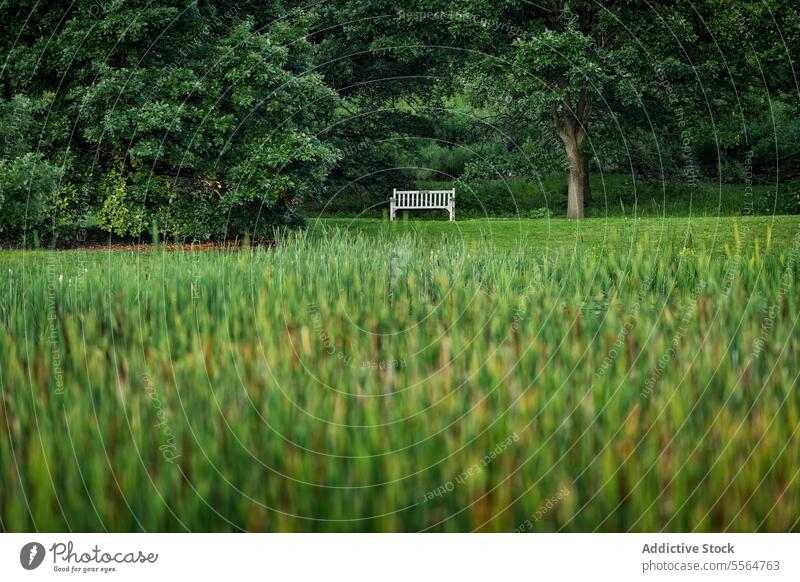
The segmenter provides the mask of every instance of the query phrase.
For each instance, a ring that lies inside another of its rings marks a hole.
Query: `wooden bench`
[[[455,189],[447,190],[397,190],[395,187],[390,202],[390,220],[395,221],[397,210],[416,210],[439,209],[448,211],[450,221],[455,220]]]

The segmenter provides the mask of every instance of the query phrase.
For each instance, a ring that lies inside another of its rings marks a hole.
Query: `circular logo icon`
[[[23,568],[27,570],[32,570],[38,567],[43,561],[45,557],[45,549],[43,545],[37,542],[30,542],[23,546],[20,552],[20,562]]]

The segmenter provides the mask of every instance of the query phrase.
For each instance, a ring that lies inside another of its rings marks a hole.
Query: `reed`
[[[800,512],[797,363],[800,359],[798,245],[733,245],[720,252],[640,237],[635,244],[612,239],[602,253],[594,245],[530,254],[419,237],[355,234],[334,228],[323,234],[290,236],[273,248],[243,252],[30,252],[1,254],[0,343],[0,516],[3,530],[138,531],[513,531],[797,531]]]

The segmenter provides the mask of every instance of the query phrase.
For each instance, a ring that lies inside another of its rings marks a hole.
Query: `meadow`
[[[800,217],[745,217],[696,219],[494,220],[455,222],[318,220],[270,248],[180,252],[152,246],[138,251],[7,251],[0,254],[0,396],[0,527],[6,531],[721,531],[797,531],[800,527],[798,360]]]

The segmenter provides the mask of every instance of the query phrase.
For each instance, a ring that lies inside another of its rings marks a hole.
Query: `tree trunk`
[[[576,219],[584,218],[584,196],[586,184],[586,176],[585,157],[576,138],[572,136],[565,135],[562,137],[565,147],[570,169],[568,181],[568,197],[567,218]]]
[[[592,205],[593,201],[592,196],[590,181],[590,173],[589,169],[591,154],[584,153],[584,207],[587,208]]]

